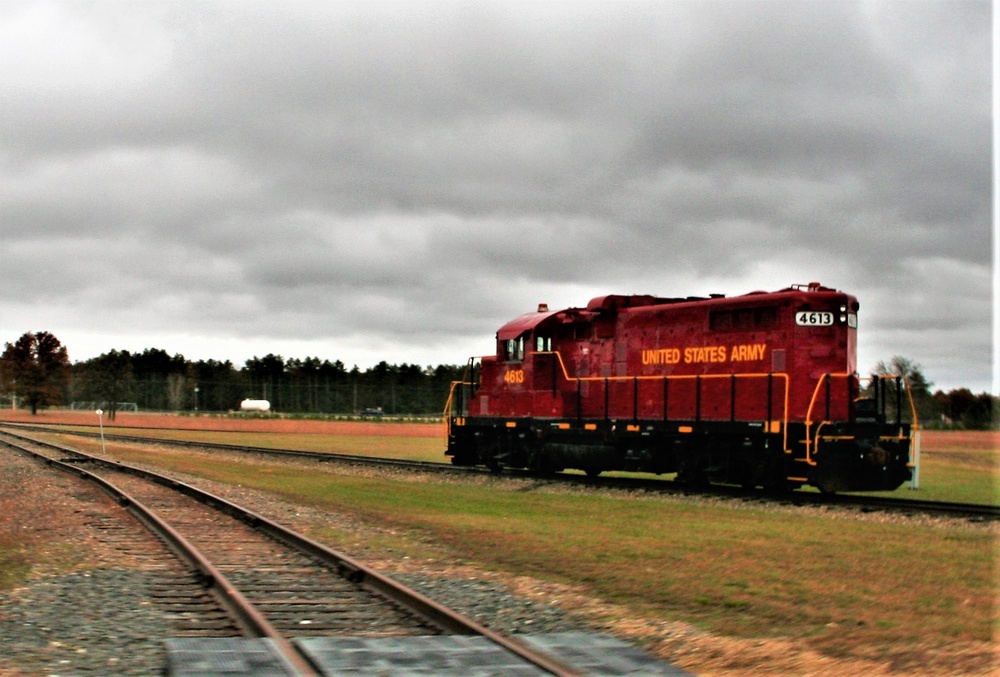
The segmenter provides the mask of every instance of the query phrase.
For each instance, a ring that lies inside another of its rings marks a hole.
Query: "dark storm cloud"
[[[361,360],[464,361],[468,344],[486,345],[499,324],[544,300],[581,306],[599,292],[734,293],[818,279],[861,295],[871,333],[863,339],[871,362],[902,352],[926,365],[985,387],[989,365],[990,231],[990,5],[986,2],[719,2],[463,3],[92,3],[6,3],[0,7],[0,93],[4,112],[0,124],[1,267],[13,280],[0,291],[2,341],[33,328],[108,337],[93,353],[118,347],[115,337],[177,337],[189,346],[228,339],[233,351],[267,352],[290,341],[335,360],[349,346]]]

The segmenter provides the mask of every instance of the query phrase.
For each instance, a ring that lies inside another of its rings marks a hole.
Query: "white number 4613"
[[[795,317],[797,326],[830,326],[834,324],[834,314],[830,312],[803,311],[796,313]]]

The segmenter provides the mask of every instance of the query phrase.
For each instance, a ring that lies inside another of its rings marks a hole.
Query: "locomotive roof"
[[[525,332],[536,328],[546,320],[561,315],[564,321],[570,321],[582,317],[592,317],[605,312],[614,312],[621,309],[722,299],[727,298],[722,294],[712,294],[707,297],[659,297],[651,295],[620,295],[611,294],[592,298],[585,308],[570,308],[551,311],[545,310],[523,314],[504,324],[497,332],[497,339],[504,340],[516,338]],[[812,282],[807,285],[794,285],[774,292],[754,291],[730,299],[736,299],[749,296],[780,294],[791,292],[837,292],[834,288],[825,287],[816,282]]]
[[[555,310],[557,311],[538,312],[528,313],[513,319],[501,327],[497,334],[498,340],[506,340],[515,338],[539,325],[543,321],[558,314],[566,312],[565,310]]]

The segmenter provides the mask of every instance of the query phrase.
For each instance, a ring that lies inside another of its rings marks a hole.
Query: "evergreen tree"
[[[128,351],[113,350],[79,364],[76,369],[77,377],[74,381],[74,390],[81,398],[101,402],[110,421],[115,420],[119,404],[126,401],[132,401],[134,388],[132,364],[132,357]]]

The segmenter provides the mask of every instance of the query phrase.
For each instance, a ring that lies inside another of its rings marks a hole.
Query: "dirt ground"
[[[995,451],[1000,450],[1000,431],[948,431],[929,430],[921,432],[922,448],[937,450],[948,448],[958,448],[971,451]]]
[[[119,412],[113,422],[104,417],[103,426],[110,428],[165,428],[235,432],[261,432],[307,434],[377,435],[412,437],[436,437],[441,435],[441,427],[437,424],[390,421],[330,421],[284,418],[279,415],[246,417],[208,414],[196,415],[184,414]],[[921,434],[921,446],[925,450],[961,449],[971,451],[995,451],[1000,449],[1000,431],[951,431],[923,430]],[[26,410],[0,410],[0,421],[55,424],[98,425],[98,415],[89,411],[48,410],[32,415]]]
[[[107,416],[102,417],[104,428],[162,428],[235,432],[263,432],[297,434],[331,434],[400,436],[409,437],[440,437],[441,425],[388,421],[329,421],[292,419],[278,416],[254,417],[211,415],[179,415],[175,414],[119,412],[114,421],[109,421]],[[0,421],[45,424],[68,424],[98,426],[99,418],[94,412],[56,410],[42,411],[35,415],[23,410],[0,410]]]

